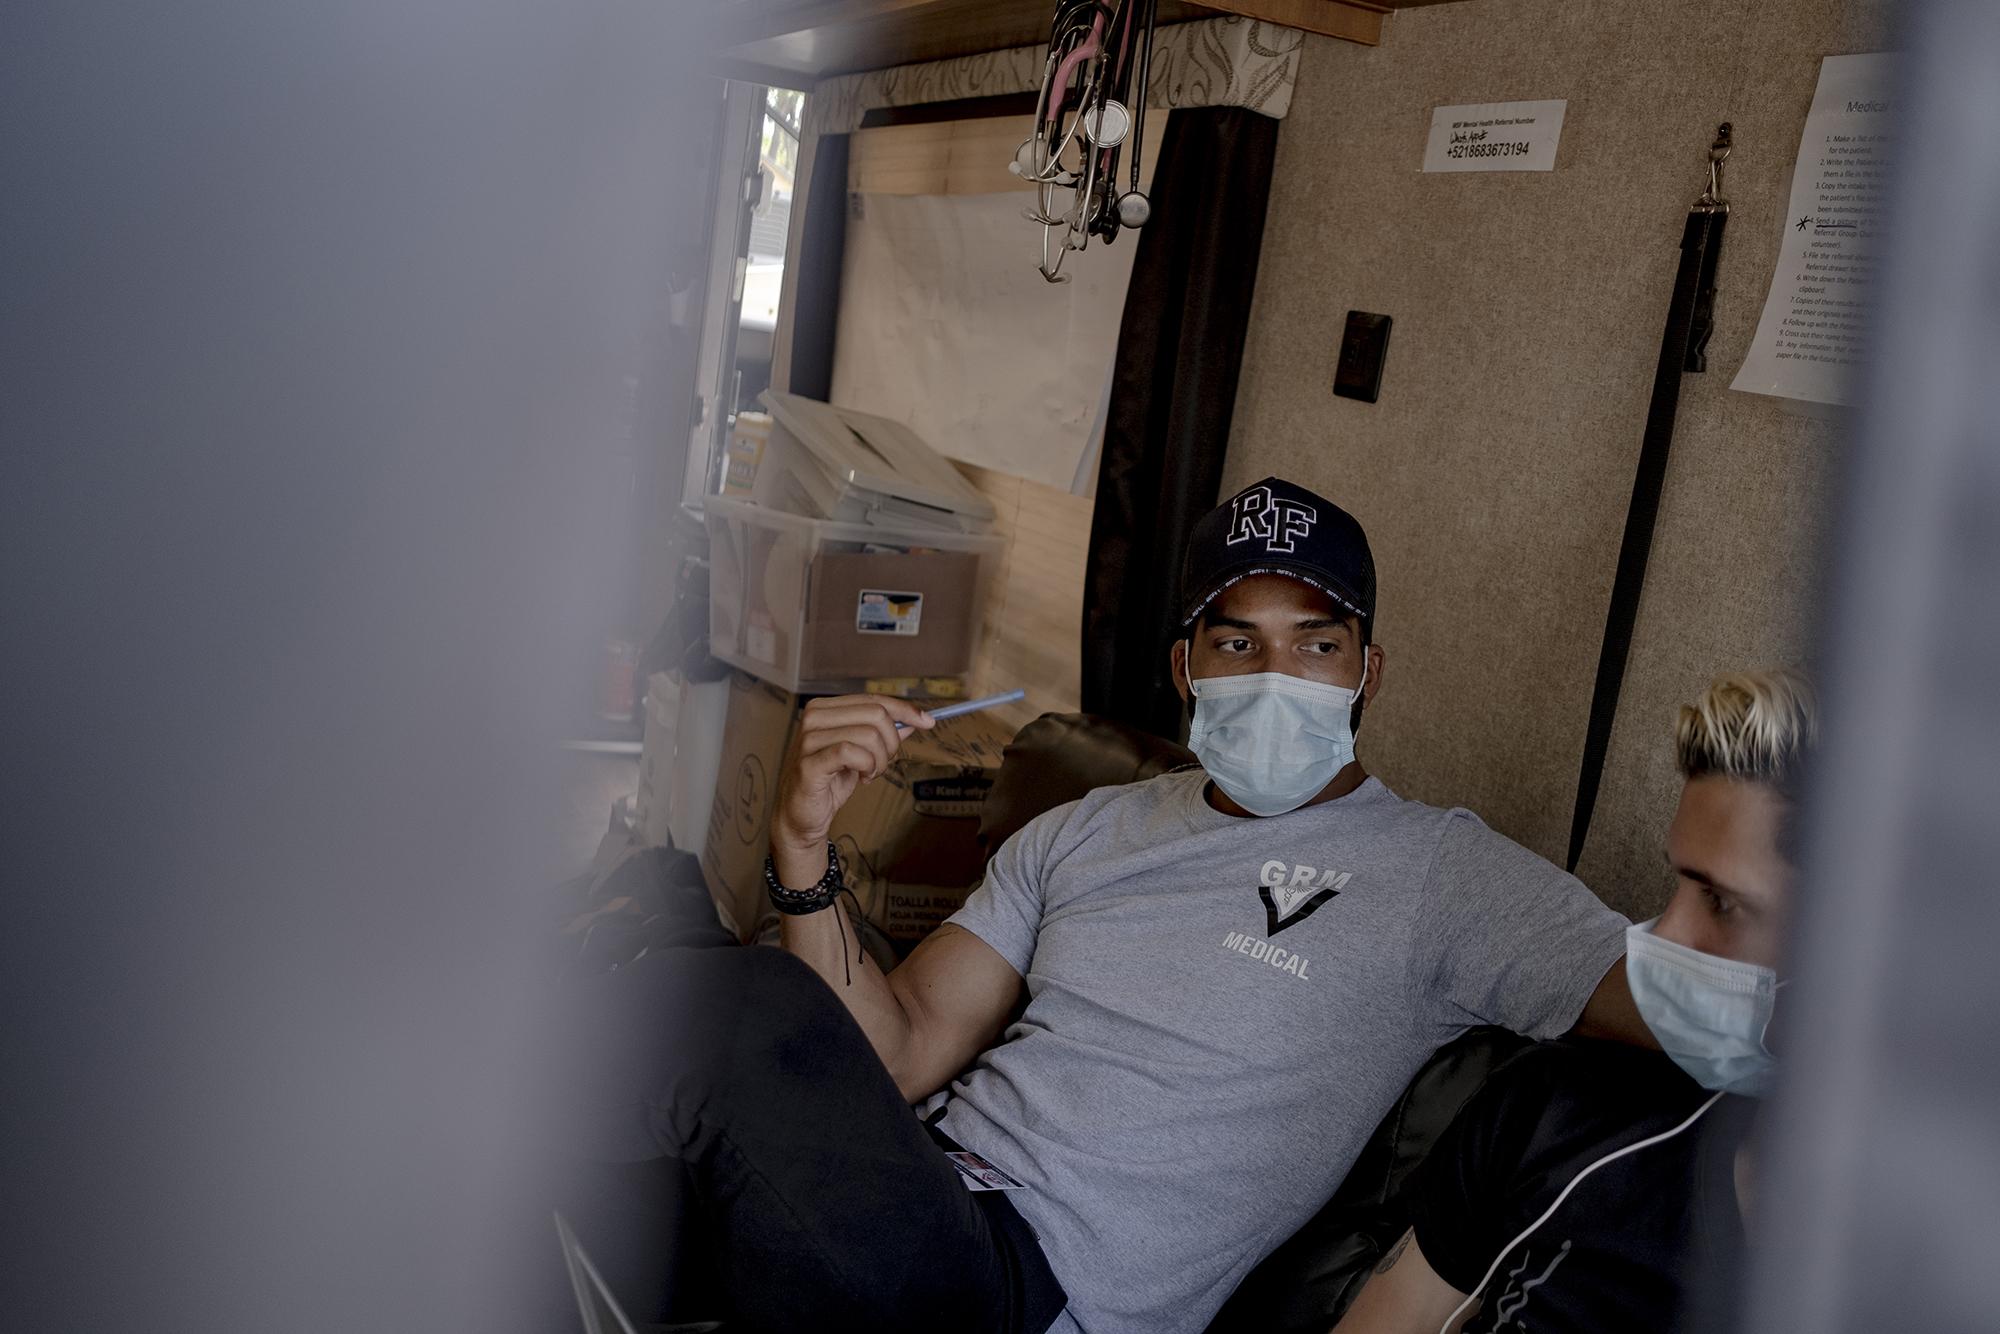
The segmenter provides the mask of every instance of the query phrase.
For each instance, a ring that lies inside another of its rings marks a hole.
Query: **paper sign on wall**
[[[1567,99],[1434,107],[1422,171],[1427,172],[1499,171],[1553,171]]]
[[[1738,390],[1832,404],[1849,404],[1864,341],[1864,319],[1877,260],[1877,240],[1891,145],[1890,106],[1894,56],[1869,54],[1825,57],[1798,151],[1778,263],[1750,351],[1731,387]]]

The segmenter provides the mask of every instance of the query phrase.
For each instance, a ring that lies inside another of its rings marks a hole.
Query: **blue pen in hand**
[[[1025,697],[1025,689],[1017,688],[1002,693],[927,710],[934,722],[1021,700]],[[895,725],[899,731],[908,731],[908,725],[899,722]]]

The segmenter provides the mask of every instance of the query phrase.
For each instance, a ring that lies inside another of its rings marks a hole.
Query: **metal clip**
[[[1709,177],[1707,187],[1692,206],[1692,211],[1704,213],[1728,213],[1728,201],[1721,195],[1723,163],[1728,159],[1733,146],[1731,122],[1720,123],[1716,137],[1709,151]]]

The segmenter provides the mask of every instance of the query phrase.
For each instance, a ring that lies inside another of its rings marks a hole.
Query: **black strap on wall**
[[[1628,658],[1672,441],[1683,373],[1706,370],[1705,348],[1712,330],[1716,266],[1727,216],[1727,203],[1719,197],[1720,167],[1730,148],[1730,124],[1724,123],[1710,152],[1710,186],[1689,211],[1681,243],[1681,252],[1614,581],[1593,692],[1566,865],[1573,873],[1579,862],[1593,813]]]

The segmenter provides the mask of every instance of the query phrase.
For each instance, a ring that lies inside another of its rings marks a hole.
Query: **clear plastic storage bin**
[[[808,693],[848,692],[871,677],[960,676],[970,669],[978,645],[984,602],[1005,540],[997,536],[812,519],[713,495],[704,502],[711,543],[711,651],[719,658],[789,690]]]

